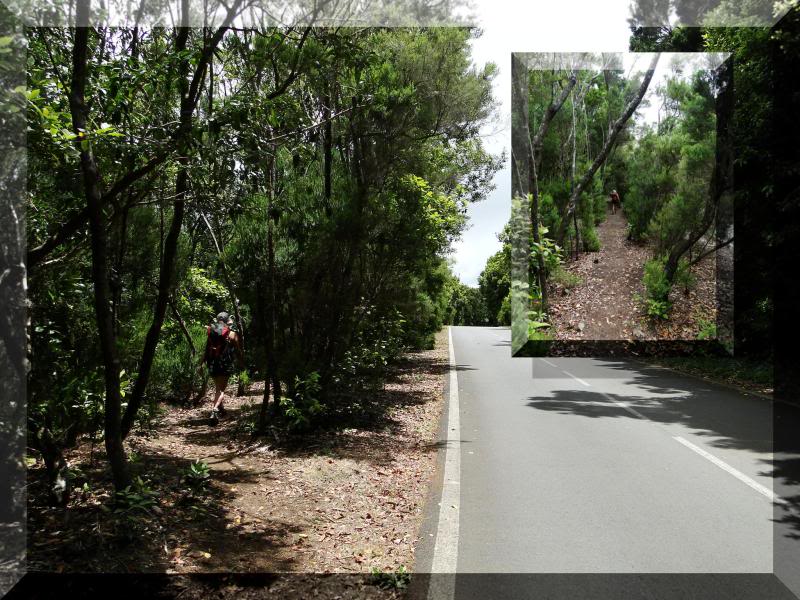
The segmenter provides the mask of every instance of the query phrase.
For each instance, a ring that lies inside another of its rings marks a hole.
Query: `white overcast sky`
[[[494,84],[494,94],[500,104],[499,113],[500,124],[496,123],[487,128],[484,140],[489,150],[496,154],[505,150],[510,155],[510,68],[512,52],[627,52],[630,33],[628,28],[629,0],[566,0],[552,1],[476,0],[474,7],[483,36],[473,42],[473,61],[479,65],[494,61],[500,69]],[[484,266],[487,258],[501,248],[497,236],[510,216],[510,172],[507,165],[495,175],[496,188],[487,199],[469,207],[469,227],[453,248],[454,272],[466,285],[476,286],[478,277]],[[648,62],[642,61],[642,70]]]

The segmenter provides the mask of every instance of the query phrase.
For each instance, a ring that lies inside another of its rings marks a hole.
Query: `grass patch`
[[[583,281],[580,276],[565,269],[561,265],[551,274],[551,280],[554,284],[567,289],[571,289],[580,285],[584,282]]]
[[[659,358],[655,362],[669,368],[699,376],[721,381],[755,391],[771,393],[773,386],[773,369],[771,361],[746,358],[722,357],[707,356],[709,357],[669,357]]]

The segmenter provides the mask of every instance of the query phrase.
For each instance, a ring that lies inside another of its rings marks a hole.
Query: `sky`
[[[478,25],[483,31],[483,35],[472,42],[473,61],[479,66],[491,61],[498,65],[499,72],[494,82],[494,96],[499,103],[498,121],[484,126],[483,137],[486,146],[494,155],[506,151],[507,158],[505,167],[496,174],[494,179],[495,189],[486,199],[469,207],[469,224],[461,239],[453,245],[453,271],[464,284],[475,286],[487,259],[502,246],[496,237],[510,217],[510,171],[508,167],[510,152],[510,70],[511,52],[627,52],[630,33],[628,27],[629,5],[628,1],[564,0],[557,2],[537,0],[524,2],[517,0],[476,0],[474,7]],[[574,15],[580,15],[580,19],[570,20]],[[642,60],[642,69],[648,63]]]

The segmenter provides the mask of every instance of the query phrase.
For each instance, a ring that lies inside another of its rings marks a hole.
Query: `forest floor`
[[[442,406],[444,379],[448,362],[447,331],[441,331],[434,350],[406,355],[393,369],[383,388],[372,394],[381,414],[365,425],[298,436],[274,432],[270,439],[253,440],[249,432],[262,398],[264,382],[253,382],[247,396],[227,398],[227,415],[214,427],[207,421],[209,403],[195,409],[166,406],[151,431],[131,435],[127,444],[136,471],[146,484],[142,497],[152,493],[152,506],[120,512],[110,507],[111,486],[100,446],[92,450],[85,440],[67,456],[75,478],[75,492],[67,509],[47,507],[44,502],[44,474],[40,462],[30,468],[28,568],[35,571],[197,573],[201,572],[368,573],[375,568],[386,573],[411,568],[425,500],[435,468],[435,439]],[[184,482],[188,467],[198,459],[210,466],[209,482],[194,489]]]
[[[577,260],[569,260],[564,268],[581,281],[573,287],[556,284],[551,285],[549,313],[553,324],[553,338],[560,340],[694,340],[704,323],[714,323],[716,319],[715,261],[713,253],[692,267],[695,283],[689,290],[673,289],[670,298],[674,305],[667,320],[656,321],[648,317],[643,306],[644,287],[642,281],[644,264],[651,256],[651,250],[645,245],[627,240],[627,221],[622,210],[613,215],[608,211],[606,220],[596,227],[601,249],[597,252],[580,253]]]

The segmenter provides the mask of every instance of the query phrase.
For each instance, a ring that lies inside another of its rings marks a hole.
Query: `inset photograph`
[[[540,349],[552,350],[581,347],[547,342],[601,342],[602,349],[614,349],[608,342],[625,342],[620,350],[656,341],[671,353],[677,343],[711,342],[722,351],[731,338],[733,239],[731,157],[728,137],[729,71],[722,54],[515,54],[513,81],[513,202],[511,231],[516,295],[515,330]]]

